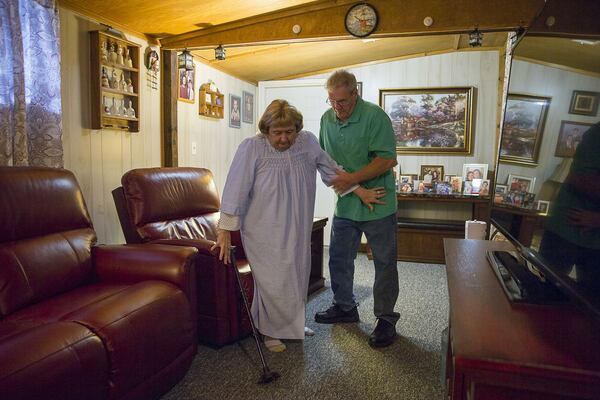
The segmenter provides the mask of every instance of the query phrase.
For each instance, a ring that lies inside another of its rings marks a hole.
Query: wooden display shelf
[[[140,107],[141,103],[139,99],[140,79],[139,67],[140,63],[140,45],[101,31],[91,31],[90,35],[91,107],[91,129],[112,129],[125,130],[133,132],[139,132]],[[110,114],[104,113],[105,107],[118,101],[122,107],[132,107],[135,113],[135,117]],[[121,90],[121,83],[130,81],[133,92]],[[116,56],[118,61],[121,53],[124,63],[113,62],[111,58]],[[127,65],[127,52],[131,60],[131,67]],[[118,82],[119,88],[107,86],[107,82],[112,86]]]
[[[206,83],[201,86],[199,93],[199,115],[219,119],[224,119],[224,95],[217,90],[216,91],[210,90],[210,84]]]
[[[125,96],[138,97],[138,94],[136,93],[126,92],[118,89],[114,89],[105,87],[103,87],[100,89],[104,92],[108,92],[109,93],[123,95]]]

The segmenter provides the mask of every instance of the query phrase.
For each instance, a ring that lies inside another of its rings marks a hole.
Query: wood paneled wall
[[[178,101],[178,138],[179,166],[188,166],[208,168],[213,172],[219,193],[222,191],[232,159],[239,144],[244,138],[255,135],[257,128],[257,87],[251,83],[247,83],[201,63],[195,62],[195,92],[198,97],[199,86],[211,79],[224,96],[225,108],[223,119],[216,119],[199,115],[199,109],[198,98],[194,104]],[[242,122],[240,128],[229,127],[229,118],[230,94],[243,98],[242,91],[248,92],[254,95],[255,106],[254,124]],[[196,146],[196,154],[192,154],[193,142]]]
[[[103,27],[71,11],[60,8],[61,39],[61,77],[63,117],[63,143],[65,155],[65,168],[74,172],[80,184],[98,236],[98,242],[108,244],[125,243],[112,197],[111,191],[120,185],[121,176],[132,168],[157,167],[161,165],[161,119],[160,91],[149,88],[146,84],[145,66],[141,65],[141,77],[140,98],[142,111],[139,134],[119,131],[90,129],[90,76],[89,31],[103,29]],[[243,123],[241,129],[228,128],[228,111],[224,120],[214,120],[198,116],[198,102],[192,104],[178,102],[179,148],[179,166],[200,166],[209,168],[214,171],[219,191],[222,189],[231,160],[239,142],[245,137],[255,133],[254,125]],[[242,90],[256,94],[256,87],[201,64],[197,64],[196,72],[197,85],[211,78],[226,96],[224,105],[229,106],[228,93],[242,96]],[[127,39],[142,45],[142,54],[149,45],[144,40],[128,35]],[[191,141],[197,142],[197,155],[191,155]]]
[[[108,130],[90,130],[90,62],[89,31],[103,29],[103,27],[64,8],[60,8],[61,50],[61,76],[63,119],[63,142],[65,157],[65,168],[74,172],[80,184],[98,236],[98,243],[124,243],[124,239],[120,226],[111,193],[114,188],[120,185],[120,178],[127,171],[133,168],[160,166],[160,91],[148,88],[145,83],[145,67],[141,65],[140,101],[141,107],[140,131],[136,133]],[[128,35],[126,39],[142,45],[142,55],[147,45],[146,41]]]

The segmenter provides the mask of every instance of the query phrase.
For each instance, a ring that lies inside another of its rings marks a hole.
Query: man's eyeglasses
[[[352,103],[352,97],[355,93],[355,91],[353,91],[350,96],[349,98],[341,100],[333,100],[329,98],[326,99],[326,103],[331,106],[333,107],[337,106],[338,107],[345,107]]]

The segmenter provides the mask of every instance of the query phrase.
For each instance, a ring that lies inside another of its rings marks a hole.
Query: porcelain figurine
[[[119,84],[118,75],[115,69],[113,69],[112,72],[110,80],[110,87],[114,89],[117,89]]]
[[[117,61],[116,61],[118,65],[125,65],[124,62],[123,52],[124,50],[122,46],[118,44],[117,49]]]
[[[129,48],[125,48],[125,52],[126,66],[130,68],[133,68],[133,63],[130,52]]]
[[[131,78],[128,78],[127,81],[127,91],[131,93],[134,93],[134,89]]]
[[[109,61],[112,63],[116,63],[117,59],[117,43],[109,43]]]
[[[110,87],[109,78],[105,67],[102,67],[101,84],[104,87]]]
[[[103,110],[105,114],[110,114],[110,107],[108,105],[107,101],[106,96],[103,96]]]
[[[118,110],[115,103],[115,99],[113,96],[112,101],[112,107],[111,105],[109,114],[116,115],[118,111]]]
[[[108,51],[107,44],[106,40],[103,39],[101,42],[100,51],[101,58],[101,62],[107,63],[108,61]]]

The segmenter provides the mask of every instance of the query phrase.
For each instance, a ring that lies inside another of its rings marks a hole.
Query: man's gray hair
[[[356,78],[353,74],[347,71],[342,69],[334,72],[328,79],[326,85],[326,90],[331,91],[343,86],[347,87],[350,92],[354,91],[357,87],[357,83]]]

